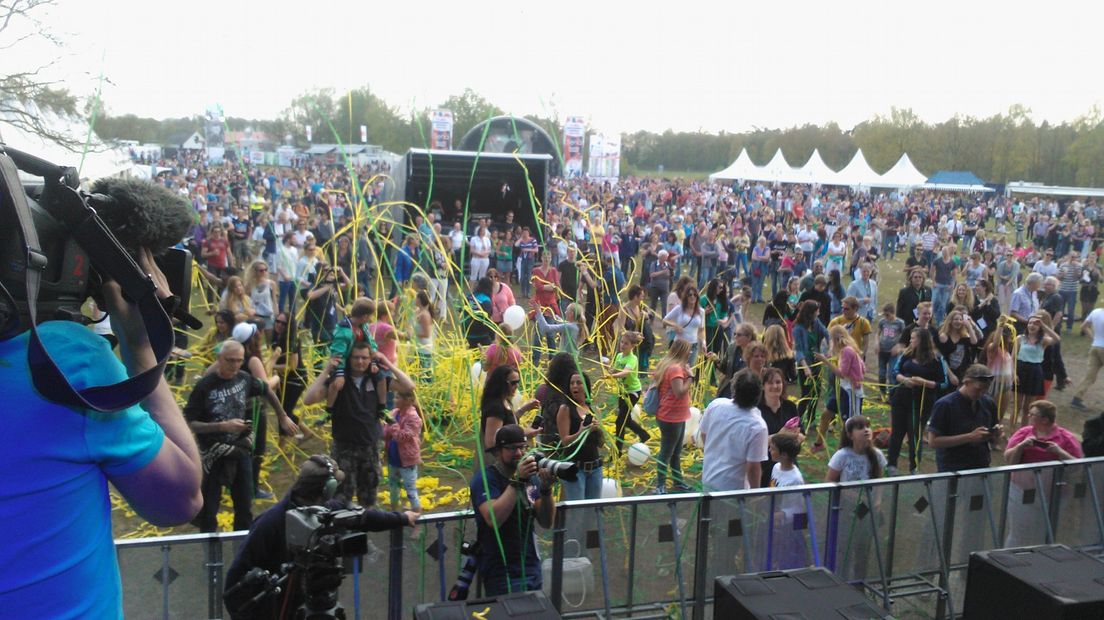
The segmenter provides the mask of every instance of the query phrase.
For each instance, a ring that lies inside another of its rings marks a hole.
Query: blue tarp
[[[927,184],[938,185],[984,185],[984,181],[971,172],[967,171],[944,171],[940,170],[927,179]]]

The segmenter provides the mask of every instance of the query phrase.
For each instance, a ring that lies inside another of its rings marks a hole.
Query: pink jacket
[[[399,418],[398,422],[384,425],[383,434],[384,441],[395,440],[398,446],[399,457],[403,467],[408,467],[422,463],[420,439],[423,423],[416,411],[412,407],[404,411],[394,410],[394,416]]]
[[[856,352],[848,346],[840,352],[838,368],[841,374],[851,382],[853,386],[860,386],[862,382],[865,372],[865,366],[862,360]]]

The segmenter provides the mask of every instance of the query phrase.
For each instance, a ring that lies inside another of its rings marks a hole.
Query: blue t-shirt
[[[161,428],[138,406],[114,413],[80,412],[43,400],[34,390],[26,360],[29,333],[0,343],[0,382],[4,396],[5,457],[0,463],[0,521],[5,527],[5,542],[0,547],[0,610],[27,618],[122,618],[121,585],[112,534],[108,477],[134,473],[149,464],[158,454],[165,436]],[[112,384],[126,378],[125,369],[110,350],[106,340],[74,322],[51,321],[39,329],[45,346],[75,388]]]

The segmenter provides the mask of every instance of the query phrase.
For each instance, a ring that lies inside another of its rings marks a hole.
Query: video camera
[[[332,510],[319,505],[288,510],[285,516],[285,542],[292,561],[285,563],[276,575],[255,567],[237,584],[225,592],[224,600],[232,618],[254,618],[259,605],[267,599],[280,594],[293,574],[297,591],[294,596],[303,601],[291,617],[309,620],[336,618],[345,618],[344,608],[338,603],[338,590],[344,578],[344,557],[360,556],[368,553],[368,540],[364,528],[364,508]]]
[[[171,196],[165,188],[122,179],[102,180],[97,185],[108,189],[106,195],[80,192],[78,174],[74,168],[56,165],[0,143],[0,257],[0,340],[9,339],[29,330],[28,363],[36,390],[54,402],[75,408],[109,412],[129,407],[146,398],[158,385],[174,341],[170,313],[192,328],[202,324],[187,312],[191,278],[191,258],[185,251],[165,252],[183,237],[185,218],[191,217],[186,204]],[[59,318],[86,321],[79,309],[90,295],[104,308],[99,285],[108,278],[118,283],[124,297],[139,307],[157,365],[116,384],[75,390],[42,344],[36,324],[41,321]],[[163,301],[157,296],[153,278],[139,267],[133,255],[136,247],[148,248],[162,256],[159,263],[170,283],[172,296]],[[43,183],[24,186],[19,177],[19,171],[41,178]]]

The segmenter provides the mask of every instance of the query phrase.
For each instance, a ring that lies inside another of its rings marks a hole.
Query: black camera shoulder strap
[[[77,409],[107,412],[120,410],[141,402],[155,390],[163,375],[164,366],[173,345],[172,326],[164,309],[157,298],[153,281],[121,247],[92,208],[85,204],[77,192],[58,181],[65,169],[56,166],[57,178],[46,178],[46,182],[56,184],[63,223],[103,275],[118,282],[126,296],[138,305],[157,364],[146,371],[113,385],[90,387],[79,391],[73,388],[43,345],[37,329],[36,307],[42,274],[47,264],[46,256],[42,253],[29,206],[19,178],[15,161],[0,148],[0,176],[10,198],[25,256],[25,280],[30,334],[28,360],[35,389],[48,400]],[[0,283],[0,290],[15,308],[15,301],[8,290]],[[17,324],[3,336],[9,338],[20,331]]]

